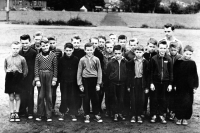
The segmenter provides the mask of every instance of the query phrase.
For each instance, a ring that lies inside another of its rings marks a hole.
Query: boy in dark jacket
[[[118,117],[122,119],[122,120],[126,120],[125,119],[122,114],[124,106],[124,94],[126,85],[127,75],[127,70],[126,65],[127,61],[126,60],[122,55],[122,46],[120,45],[115,45],[113,50],[115,55],[108,64],[106,72],[106,77],[107,75],[110,84],[110,88],[111,104],[111,109],[115,115],[114,116],[114,121],[118,121]]]
[[[148,62],[147,60],[143,58],[144,51],[144,47],[142,45],[138,45],[135,49],[135,53],[136,57],[134,59],[127,63],[128,75],[128,91],[130,91],[131,103],[131,111],[132,115],[131,122],[136,122],[136,118],[138,123],[143,123],[143,121],[141,115],[143,114],[143,110],[145,98],[145,93],[148,93],[149,84],[148,71]]]
[[[168,90],[170,92],[172,89],[173,73],[172,66],[172,62],[169,56],[167,54],[166,56],[167,46],[168,48],[167,43],[166,41],[160,41],[158,44],[158,54],[151,58],[151,79],[150,83],[151,83],[150,87],[151,91],[150,98],[150,112],[152,117],[151,120],[152,124],[156,122],[157,113],[159,115],[160,119],[163,124],[167,123],[165,119],[164,114],[166,110],[167,103],[166,102],[166,94]]]
[[[75,115],[77,114],[78,108],[77,104],[78,102],[78,98],[79,92],[77,84],[77,80],[76,76],[77,76],[78,63],[79,61],[77,57],[76,57],[72,54],[74,49],[72,44],[70,43],[66,43],[64,46],[64,55],[60,58],[58,70],[58,79],[60,83],[61,99],[61,104],[59,110],[61,114],[58,120],[64,120],[64,116],[66,111],[67,111],[67,108],[69,108],[69,112],[67,112],[71,115],[72,121],[77,121],[77,119]]]

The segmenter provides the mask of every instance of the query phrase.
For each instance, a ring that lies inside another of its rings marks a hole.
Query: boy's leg
[[[65,82],[61,82],[60,85],[61,99],[61,103],[59,108],[59,112],[63,114],[65,114],[67,110],[68,105],[67,104],[67,83]]]
[[[117,109],[120,115],[121,114],[122,114],[124,110],[124,100],[125,86],[123,83],[122,85],[118,85],[117,88],[117,97],[118,103],[117,108],[119,109]]]
[[[55,93],[57,93],[58,83],[57,81],[55,86],[52,86],[52,108],[54,111],[55,107],[57,94]]]
[[[37,87],[38,89],[38,98],[37,103],[38,101],[37,106],[37,113],[38,117],[41,117],[45,115],[45,109],[44,102],[45,90],[46,92],[45,87],[45,82],[46,82],[44,73],[42,72],[39,73],[40,79],[41,87]]]
[[[157,115],[158,103],[158,97],[157,99],[158,95],[157,92],[158,94],[158,89],[160,88],[157,88],[156,82],[154,85],[155,86],[155,90],[154,91],[150,90],[150,115],[151,117],[155,115]]]
[[[125,89],[124,92],[124,112],[123,110],[124,113],[123,114],[127,116],[129,115],[130,109],[130,104],[131,106],[130,101],[130,94],[127,89]],[[128,87],[124,87],[126,88]]]
[[[109,87],[110,85],[109,89],[110,87],[110,98],[111,106],[111,110],[113,113],[114,114],[118,114],[119,113],[117,109],[117,104],[118,100],[117,102],[117,98],[116,94],[117,96],[116,91],[116,85],[112,83],[110,83]]]
[[[89,91],[91,82],[90,82],[89,78],[82,78],[84,89],[84,94],[85,96],[83,98],[83,107],[85,115],[89,115],[90,111],[90,100]]]
[[[29,116],[33,116],[34,112],[34,88],[31,84],[30,89],[28,93],[28,114]]]
[[[28,91],[23,89],[20,94],[21,100],[20,108],[19,111],[19,115],[22,116],[27,115],[27,111],[26,111],[28,103],[27,104],[28,100],[28,96],[29,98]]]
[[[16,111],[18,114],[19,110],[21,101],[20,98],[20,94],[15,94],[16,107]]]
[[[104,98],[105,89],[104,88],[106,87],[102,86],[104,87],[101,87],[99,93],[98,91],[99,95],[98,98],[99,96],[99,106],[100,112],[103,112],[102,107],[103,98]]]
[[[130,92],[131,104],[131,114],[132,116],[136,116],[136,96],[135,87],[131,87],[133,88],[130,88]]]
[[[14,113],[14,98],[15,100],[14,95],[13,93],[11,94],[9,94],[9,103],[10,113]]]
[[[111,113],[111,109],[110,105],[111,107],[110,96],[110,89],[108,83],[107,85],[105,84],[104,88],[105,86],[105,102],[107,114],[108,113]],[[108,114],[108,115],[109,115],[110,114]]]
[[[135,102],[136,106],[136,116],[141,116],[143,113],[144,102],[145,98],[144,97],[145,93],[144,92],[144,88],[142,88],[142,78],[136,78],[135,81],[135,93],[136,91],[135,95],[136,101],[135,99],[136,104]]]
[[[46,100],[46,112],[47,118],[51,118],[52,114],[52,79],[53,75],[52,72],[46,72],[45,75],[46,80],[45,84],[46,94],[45,98]]]

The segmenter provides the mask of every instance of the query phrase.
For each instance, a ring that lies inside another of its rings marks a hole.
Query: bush
[[[55,21],[48,19],[49,20],[43,19],[39,19],[38,22],[34,23],[37,25],[66,25],[68,24],[64,21],[60,20]]]
[[[140,28],[148,28],[150,27],[146,24],[142,24]]]
[[[177,23],[174,24],[175,29],[186,29],[186,27],[184,25]]]
[[[79,17],[74,17],[76,18],[71,18],[67,23],[67,25],[72,26],[92,26],[92,23],[87,20],[83,20]]]

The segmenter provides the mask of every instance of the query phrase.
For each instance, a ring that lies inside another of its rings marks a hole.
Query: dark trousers
[[[105,84],[104,86],[105,92],[105,99],[106,111],[110,112],[111,110],[111,102],[110,91],[109,84]]]
[[[59,110],[62,113],[66,113],[68,107],[69,109],[69,114],[76,115],[78,110],[78,106],[77,102],[78,104],[79,92],[78,87],[76,83],[77,82],[67,82],[63,81],[60,83],[61,99],[61,104]]]
[[[105,87],[104,86],[102,87],[101,88],[99,92],[99,108],[101,112],[102,110],[102,105],[101,107],[102,104],[105,92]]]
[[[150,112],[151,116],[159,114],[157,115],[164,115],[164,114],[166,111],[167,105],[166,98],[167,88],[169,84],[168,82],[164,82],[160,83],[154,83],[155,89],[154,91],[150,91]]]
[[[23,115],[24,114],[26,115],[28,112],[28,115],[33,115],[34,107],[34,87],[32,86],[32,82],[29,89],[28,87],[27,90],[22,90],[21,95],[20,93],[21,102],[20,107],[19,114]]]
[[[94,114],[95,115],[99,114],[100,110],[99,105],[99,95],[98,93],[100,92],[96,91],[97,79],[96,77],[92,77],[90,78],[82,78],[84,88],[84,92],[85,96],[83,98],[83,107],[85,114],[85,115],[89,115],[90,111],[90,101],[91,99],[92,107]]]
[[[147,110],[148,107],[148,105],[149,95],[150,97],[149,93],[145,93],[144,100],[145,98],[144,103],[143,111],[147,112],[148,108]],[[150,90],[150,89],[149,88],[149,90]]]
[[[111,104],[111,112],[112,110],[114,114],[121,114],[123,113],[124,105],[124,96],[125,88],[125,84],[120,84],[110,83],[110,88]]]
[[[132,116],[141,116],[143,113],[143,109],[144,105],[145,95],[144,88],[142,88],[142,78],[136,78],[135,80],[135,84],[134,84],[135,86],[131,88],[130,92],[131,102],[131,110]]]
[[[52,76],[53,76],[52,72],[46,71],[40,71],[39,74],[41,85],[41,87],[38,87],[38,101],[37,114],[40,118],[40,116],[44,116],[45,114],[45,110],[46,112],[47,117],[51,117],[52,115],[52,85],[51,87],[52,81]]]
[[[130,97],[130,93],[126,88],[128,87],[125,87],[124,98],[124,113],[123,114],[125,115],[129,115],[130,111],[131,104],[130,100],[131,101]]]
[[[55,86],[52,86],[52,109],[56,108],[55,107],[56,101],[57,93],[58,81]]]
[[[167,98],[167,108],[169,112],[167,113],[174,112],[174,105],[175,99],[174,101],[175,97],[175,93],[174,86],[172,86],[172,91],[171,92],[167,92],[166,96]]]

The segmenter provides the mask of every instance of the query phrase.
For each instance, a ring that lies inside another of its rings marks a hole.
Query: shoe
[[[143,123],[142,119],[139,115],[137,121],[139,123]]]
[[[188,123],[186,119],[183,119],[182,124],[184,125],[188,125]]]
[[[37,117],[36,120],[37,121],[42,121],[42,118],[41,117]]]
[[[131,120],[130,121],[131,123],[135,123],[136,121],[135,116],[132,116]]]
[[[114,117],[114,121],[116,121],[117,123],[118,119],[118,114],[115,114]]]
[[[170,113],[169,120],[173,121],[175,117],[175,114],[174,113]]]
[[[77,121],[77,119],[75,115],[71,115],[72,120],[73,122]]]
[[[20,118],[17,112],[15,112],[15,120],[16,122],[20,122]]]
[[[125,120],[125,116],[124,118],[122,114],[119,114],[119,118],[122,120]]]
[[[150,122],[152,123],[155,123],[156,121],[156,115],[155,115],[151,118]]]
[[[177,120],[176,123],[177,125],[181,125],[182,120]]]
[[[30,115],[29,114],[28,119],[33,119],[33,115]]]
[[[16,121],[15,120],[15,114],[14,113],[10,113],[10,117],[9,121],[12,122]]]
[[[98,115],[95,115],[95,121],[99,122],[97,123],[102,123],[104,121],[100,118],[102,117]]]
[[[90,123],[90,116],[88,115],[85,116],[85,121],[84,122],[86,123]]]
[[[65,115],[61,113],[60,112],[58,120],[61,121],[65,120],[64,119],[64,117]]]
[[[160,119],[162,124],[166,124],[167,122],[163,116],[160,116]]]
[[[47,122],[52,122],[52,118],[48,117],[47,120]]]

